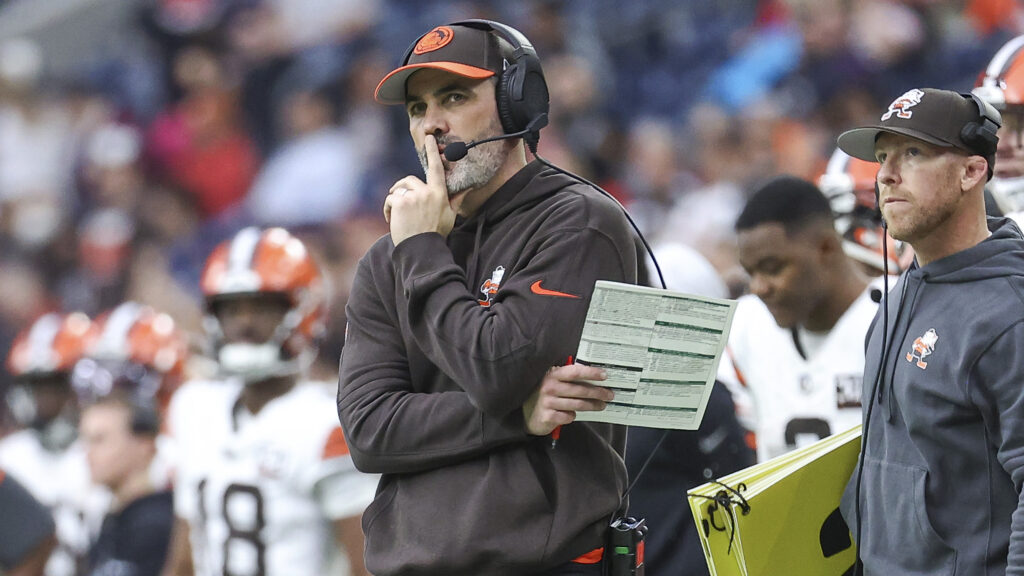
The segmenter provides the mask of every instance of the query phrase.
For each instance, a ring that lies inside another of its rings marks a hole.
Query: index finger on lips
[[[436,139],[433,135],[427,134],[425,141],[425,152],[427,160],[427,185],[432,189],[439,189],[443,191],[447,194],[447,187],[445,181],[444,167],[439,152]]]

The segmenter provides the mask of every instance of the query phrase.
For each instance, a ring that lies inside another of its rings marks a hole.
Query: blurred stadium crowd
[[[344,302],[354,265],[371,242],[388,230],[379,210],[390,183],[420,169],[407,138],[403,110],[375,104],[372,90],[417,35],[438,24],[475,16],[503,21],[526,33],[538,50],[551,91],[551,125],[542,132],[540,155],[596,181],[624,201],[652,242],[688,244],[708,258],[735,296],[744,290],[744,275],[735,262],[732,225],[753,183],[783,172],[814,180],[822,173],[840,130],[872,122],[878,108],[911,86],[932,86],[967,91],[997,47],[1024,29],[1024,10],[1013,0],[525,0],[521,2],[418,0],[0,0],[0,349],[7,350],[18,331],[46,311],[81,311],[92,317],[130,299],[169,313],[185,331],[200,333],[202,316],[198,277],[212,247],[247,225],[284,226],[313,246],[333,285],[330,319],[315,375],[333,380],[344,335]],[[4,372],[0,391],[11,383]]]

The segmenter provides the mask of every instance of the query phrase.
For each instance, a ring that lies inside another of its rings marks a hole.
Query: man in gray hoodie
[[[864,379],[864,434],[861,457],[843,497],[842,512],[858,540],[864,575],[1024,574],[1024,509],[1020,495],[1024,476],[1024,240],[1018,227],[1007,219],[986,219],[982,189],[992,175],[1000,116],[992,107],[972,95],[932,89],[913,89],[893,101],[875,126],[853,129],[839,136],[838,146],[852,156],[880,163],[877,179],[881,211],[891,237],[910,243],[917,259],[887,296],[868,335]]]

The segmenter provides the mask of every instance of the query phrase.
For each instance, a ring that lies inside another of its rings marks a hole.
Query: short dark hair
[[[735,231],[740,232],[767,223],[780,223],[789,234],[802,229],[808,224],[815,221],[832,221],[833,215],[829,202],[817,186],[806,180],[794,176],[782,175],[771,179],[755,188],[735,224]]]

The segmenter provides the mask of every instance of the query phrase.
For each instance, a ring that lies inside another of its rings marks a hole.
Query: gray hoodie
[[[631,231],[620,208],[593,190],[534,162],[509,179],[469,220],[459,220],[447,240],[436,233],[415,235],[395,247],[388,236],[380,239],[361,260],[347,306],[348,330],[341,363],[338,409],[353,460],[361,470],[383,474],[376,497],[363,516],[367,567],[376,575],[524,575],[555,567],[600,546],[609,517],[619,506],[626,479],[624,462],[625,428],[581,421],[564,427],[556,449],[550,439],[527,435],[521,408],[551,366],[564,364],[576,350],[595,280],[635,282],[637,262]]]
[[[868,575],[981,575],[1024,574],[1024,512],[1020,497],[1024,473],[1024,240],[1018,227],[1007,219],[989,219],[992,235],[976,246],[905,273],[890,293],[886,336],[881,308],[868,334],[864,377],[865,441],[860,499],[861,555]],[[856,487],[861,465],[857,467],[843,496],[842,513],[856,537]]]

